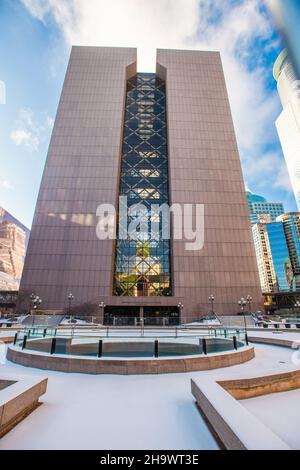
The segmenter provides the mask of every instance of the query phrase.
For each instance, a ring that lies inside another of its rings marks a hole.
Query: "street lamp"
[[[42,301],[42,299],[38,296],[33,293],[30,296],[30,300],[32,303],[32,309],[37,310],[37,308],[41,305]],[[32,320],[32,327],[34,326],[34,322],[35,318],[33,315]]]
[[[247,327],[246,318],[244,313],[244,309],[247,304],[248,301],[246,300],[242,297],[238,302],[239,307],[240,305],[242,315],[244,316],[244,321],[245,329],[247,332]]]
[[[251,307],[253,299],[249,294],[246,299],[247,302],[249,306],[249,311],[250,315],[252,313],[252,309]]]
[[[71,306],[73,299],[74,301],[74,296],[71,292],[68,296],[69,307],[68,312],[70,317],[71,310]]]
[[[100,322],[103,326],[104,320],[104,310],[106,306],[106,305],[102,300],[99,304],[99,308],[101,309]]]
[[[240,306],[242,314],[243,312],[244,314],[244,309],[247,304],[247,301],[242,297],[238,302],[239,307]]]
[[[212,293],[209,297],[209,301],[211,302],[211,313],[214,314],[214,304],[215,298],[213,294]]]
[[[32,308],[36,310],[41,304],[42,303],[42,299],[38,296],[33,293],[30,295],[30,299],[32,303]]]
[[[180,301],[177,306],[179,310],[179,314],[180,322],[182,323],[181,319],[182,311],[184,307],[184,306]]]
[[[74,295],[71,293],[69,293],[68,298],[68,314],[70,318],[70,323],[72,323],[71,312],[71,308],[72,302],[74,299]]]
[[[295,305],[294,303],[294,308],[297,308],[295,309],[300,308],[300,301],[296,301]],[[294,309],[293,312],[294,314]]]

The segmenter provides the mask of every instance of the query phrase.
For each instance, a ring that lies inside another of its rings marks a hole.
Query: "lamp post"
[[[74,300],[74,295],[71,293],[69,293],[68,298],[68,314],[70,318],[70,323],[72,323],[71,312],[72,301]]]
[[[246,318],[244,312],[244,308],[245,308],[247,304],[247,300],[246,300],[242,297],[238,302],[239,307],[240,305],[242,315],[244,316],[244,321],[245,329],[247,332],[247,327]]]
[[[38,310],[36,309],[41,305],[42,301],[42,299],[38,296],[33,293],[30,295],[30,299],[32,303],[32,307],[34,310]]]
[[[30,295],[30,299],[32,303],[32,309],[36,311],[38,307],[42,304],[42,299],[38,296],[33,293]],[[35,317],[33,316],[32,324],[32,328],[34,325],[34,321]]]
[[[300,308],[300,301],[297,301],[294,305],[294,307],[297,308],[295,309]]]
[[[251,307],[253,299],[249,294],[246,299],[248,306],[249,304],[249,308],[248,310],[250,315],[252,313],[252,309]]]
[[[100,321],[99,324],[100,322],[103,326],[104,320],[104,310],[106,306],[106,304],[102,301],[99,303],[100,313],[101,311],[100,316]]]
[[[211,312],[213,316],[214,313],[214,304],[215,298],[213,294],[212,293],[209,297],[209,300],[211,304]]]
[[[179,313],[180,323],[182,323],[182,317],[181,319],[182,313],[182,309],[183,311],[184,306],[180,301],[177,306],[179,310]]]

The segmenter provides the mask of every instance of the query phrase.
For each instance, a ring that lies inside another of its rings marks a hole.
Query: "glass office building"
[[[261,285],[263,292],[274,292],[285,291],[293,289],[293,272],[284,230],[283,224],[279,222],[272,223],[259,223],[253,226],[253,235],[260,277]]]
[[[254,224],[261,221],[264,222],[269,222],[276,221],[276,218],[284,213],[284,207],[282,203],[278,203],[268,202],[264,197],[257,195],[253,194],[249,191],[247,191],[247,197],[251,223]]]
[[[283,224],[274,222],[274,223],[266,224],[266,229],[268,236],[269,243],[272,256],[273,263],[275,275],[275,282],[272,290],[278,291],[283,290],[290,290],[293,286],[293,274],[289,252],[287,245]]]
[[[255,247],[260,277],[261,285],[264,292],[274,292],[290,290],[300,290],[300,213],[288,213],[280,216],[272,223],[257,223],[252,228]]]
[[[283,224],[287,246],[289,251],[289,255],[291,260],[294,277],[294,281],[296,289],[300,289],[300,213],[289,213],[281,216],[276,219]]]

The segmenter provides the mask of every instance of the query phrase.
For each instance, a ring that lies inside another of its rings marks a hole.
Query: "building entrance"
[[[180,316],[178,306],[160,306],[156,307],[150,306],[146,306],[142,307],[138,306],[106,306],[104,313],[104,325],[119,326],[139,326],[143,324],[146,326],[167,326],[178,325],[180,322]]]

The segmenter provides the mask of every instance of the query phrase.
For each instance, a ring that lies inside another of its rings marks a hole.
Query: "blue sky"
[[[261,0],[112,0],[108,3],[103,0],[16,0],[0,0],[0,78],[6,85],[6,104],[0,106],[0,204],[30,228],[31,223],[56,111],[69,55],[71,44],[90,45],[135,46],[139,49],[139,71],[153,71],[155,64],[155,47],[221,50],[245,179],[247,186],[254,192],[264,195],[271,201],[283,201],[287,210],[296,210],[295,204],[274,123],[281,110],[272,71],[273,64],[282,46]]]

